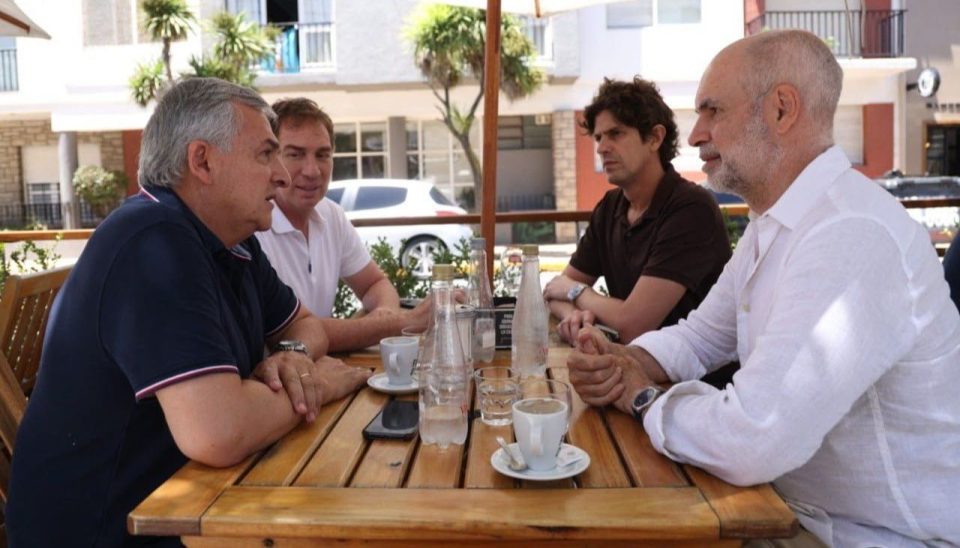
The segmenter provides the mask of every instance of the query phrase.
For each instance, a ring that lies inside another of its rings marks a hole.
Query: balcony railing
[[[18,86],[17,49],[0,49],[0,92],[7,91],[18,91]]]
[[[904,10],[867,10],[863,12],[859,10],[831,10],[829,11],[767,11],[746,24],[746,34],[751,35],[767,30],[800,29],[809,31],[823,39],[837,57],[885,58],[902,56],[904,47]]]
[[[295,23],[270,23],[269,26],[279,30],[276,40],[274,55],[263,60],[260,66],[261,70],[272,73],[297,73],[303,70],[333,68],[335,58],[333,34],[333,23],[329,22],[319,23]]]

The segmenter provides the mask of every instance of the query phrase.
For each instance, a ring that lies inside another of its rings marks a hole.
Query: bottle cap
[[[519,246],[524,256],[539,256],[539,246],[536,244],[523,244]]]
[[[486,239],[482,237],[476,237],[471,240],[471,250],[485,250],[486,246]]]
[[[434,264],[432,274],[433,281],[452,281],[455,276],[455,269],[453,265],[449,264]]]

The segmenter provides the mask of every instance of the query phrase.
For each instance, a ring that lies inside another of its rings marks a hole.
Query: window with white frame
[[[338,180],[360,178],[383,178],[389,176],[387,167],[389,146],[387,140],[387,126],[385,122],[356,122],[354,123],[337,123],[334,129],[333,180]]]
[[[552,17],[537,18],[529,16],[518,16],[517,18],[524,33],[532,42],[537,53],[537,61],[544,62],[549,62],[553,60],[554,55],[553,51],[554,47]]]
[[[450,199],[459,203],[469,205],[474,203],[474,186],[472,170],[460,144],[441,121],[410,121],[406,122],[407,148],[407,178],[414,179],[429,180]],[[482,148],[480,124],[475,122],[470,133],[470,143],[479,160]]]
[[[607,28],[633,28],[649,26],[660,24],[684,24],[699,23],[701,19],[701,0],[633,0],[633,1],[613,3],[606,6]]]
[[[140,0],[82,0],[83,41],[85,46],[125,45],[152,42],[150,37],[145,28],[141,12]]]

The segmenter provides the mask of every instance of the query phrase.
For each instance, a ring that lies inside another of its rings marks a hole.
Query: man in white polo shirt
[[[338,204],[325,197],[332,173],[333,129],[332,119],[309,98],[282,99],[272,105],[277,117],[275,129],[281,148],[281,159],[290,175],[292,184],[279,190],[276,194],[272,228],[257,234],[263,249],[282,280],[292,288],[305,306],[315,315],[321,318],[330,341],[330,351],[352,350],[376,344],[383,337],[398,334],[403,327],[425,325],[430,313],[429,303],[425,301],[412,311],[400,310],[397,291],[371,257],[356,231]],[[355,292],[367,313],[361,318],[343,320],[330,318],[338,282],[341,278]]]

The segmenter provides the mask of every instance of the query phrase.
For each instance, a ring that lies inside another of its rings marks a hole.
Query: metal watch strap
[[[309,356],[308,348],[304,343],[298,340],[282,340],[277,344],[276,351],[280,352],[283,351],[289,351],[298,352],[303,354]]]
[[[587,287],[584,283],[577,283],[568,291],[567,296],[567,300],[573,304],[577,299]]]

